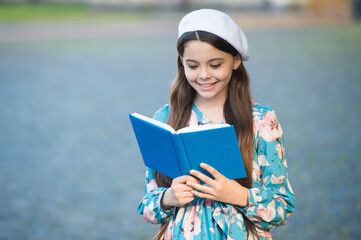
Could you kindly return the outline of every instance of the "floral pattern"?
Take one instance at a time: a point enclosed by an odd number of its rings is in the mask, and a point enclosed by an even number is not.
[[[193,240],[202,239],[247,239],[247,232],[244,220],[246,218],[252,221],[256,227],[257,235],[249,234],[248,239],[272,239],[270,229],[285,224],[288,218],[295,209],[294,204],[295,199],[293,191],[288,179],[287,163],[285,152],[282,129],[272,108],[253,102],[254,146],[253,169],[252,175],[253,181],[253,187],[249,190],[248,206],[241,207],[207,199],[196,198],[191,202],[182,207],[174,207],[169,210],[165,210],[160,207],[160,199],[167,188],[159,188],[154,177],[154,171],[148,167],[146,171],[146,193],[138,207],[138,212],[143,215],[146,221],[155,224],[169,222],[168,228],[162,239],[189,239]],[[188,125],[213,124],[194,105]],[[166,122],[169,114],[169,106],[165,105],[155,114],[154,118],[161,121]]]

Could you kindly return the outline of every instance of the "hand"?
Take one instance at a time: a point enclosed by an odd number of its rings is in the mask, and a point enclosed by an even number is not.
[[[248,205],[248,190],[244,187],[234,180],[230,180],[220,173],[215,169],[207,164],[201,163],[201,167],[211,174],[215,178],[213,179],[196,170],[191,170],[190,174],[205,182],[208,186],[193,182],[186,183],[191,187],[195,189],[190,192],[199,197],[219,201],[230,204],[239,206],[244,207]]]
[[[194,196],[192,192],[193,188],[186,184],[189,183],[199,183],[199,180],[198,180],[191,176],[185,175],[186,176],[181,176],[173,179],[171,187],[166,190],[163,196],[161,202],[161,208],[167,210],[174,206],[179,207],[184,205],[194,200]]]

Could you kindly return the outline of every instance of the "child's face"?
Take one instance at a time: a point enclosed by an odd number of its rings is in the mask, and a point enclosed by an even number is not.
[[[189,83],[197,92],[196,101],[209,101],[220,103],[224,103],[227,96],[227,88],[232,75],[232,71],[238,68],[241,62],[240,57],[234,57],[230,54],[219,50],[207,43],[195,40],[186,42],[182,59],[186,77]]]

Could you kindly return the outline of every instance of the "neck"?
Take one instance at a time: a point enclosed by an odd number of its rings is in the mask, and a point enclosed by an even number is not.
[[[223,109],[226,99],[226,97],[222,98],[212,99],[205,99],[198,96],[196,96],[194,100],[194,102],[198,108],[199,107],[210,108]]]
[[[223,101],[217,101],[207,100],[201,99],[196,97],[194,101],[195,104],[200,111],[211,121],[216,124],[222,123],[224,120],[224,108],[225,100]]]

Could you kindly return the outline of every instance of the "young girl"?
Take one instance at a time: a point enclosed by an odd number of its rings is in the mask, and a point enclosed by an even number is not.
[[[154,239],[271,239],[270,229],[285,224],[288,217],[294,210],[294,195],[288,179],[287,165],[283,140],[283,133],[272,108],[251,101],[249,78],[243,63],[248,59],[248,49],[246,37],[240,28],[228,15],[215,10],[205,9],[189,13],[180,22],[177,46],[178,54],[178,73],[173,83],[170,94],[170,105],[166,105],[156,112],[154,119],[166,122],[175,129],[193,125],[224,123],[234,125],[248,178],[233,180],[228,179],[206,163],[200,165],[214,177],[214,179],[192,169],[189,174],[172,179],[149,168],[146,172],[146,193],[137,210],[142,214],[147,222],[155,224],[162,223],[162,228]],[[202,180],[205,184],[200,184],[198,179]],[[216,141],[213,147],[217,147]]]

